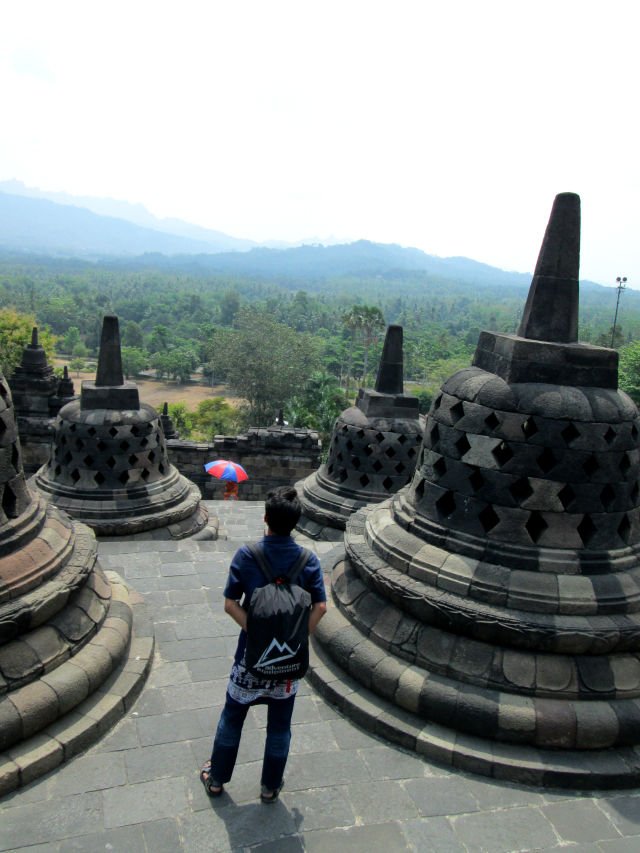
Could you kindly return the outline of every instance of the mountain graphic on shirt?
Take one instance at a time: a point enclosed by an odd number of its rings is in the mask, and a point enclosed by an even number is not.
[[[261,656],[256,665],[257,668],[268,666],[293,658],[299,652],[300,644],[294,651],[286,642],[281,644],[274,638]]]

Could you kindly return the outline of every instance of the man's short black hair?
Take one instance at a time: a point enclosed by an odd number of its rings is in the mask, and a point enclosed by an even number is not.
[[[281,486],[269,492],[265,504],[265,520],[272,533],[285,536],[290,534],[297,524],[301,514],[301,506],[296,489],[290,486]]]

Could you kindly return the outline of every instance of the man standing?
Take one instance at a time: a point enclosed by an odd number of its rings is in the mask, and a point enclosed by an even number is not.
[[[256,676],[245,668],[247,613],[253,592],[268,582],[249,546],[244,545],[233,556],[224,593],[224,609],[242,629],[239,638],[227,690],[225,705],[217,727],[211,758],[201,769],[200,778],[209,796],[216,797],[222,794],[224,784],[232,778],[243,726],[249,707],[259,704],[268,705],[267,729],[261,781],[261,800],[265,803],[276,802],[283,784],[283,775],[288,755],[291,736],[291,718],[300,680],[279,681]],[[303,549],[290,536],[301,515],[301,507],[295,488],[282,486],[269,493],[265,505],[266,536],[257,544],[274,576],[286,576],[299,560]],[[313,553],[309,557],[296,582],[310,594],[309,634],[313,632],[326,610],[326,596],[320,563]]]

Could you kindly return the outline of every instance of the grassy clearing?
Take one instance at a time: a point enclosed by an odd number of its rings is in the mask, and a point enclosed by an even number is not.
[[[139,378],[135,380],[138,387],[141,400],[157,409],[161,408],[164,402],[171,403],[183,403],[190,409],[195,409],[199,402],[214,397],[224,397],[229,404],[236,407],[242,402],[240,398],[228,396],[228,390],[225,385],[208,386],[199,384],[179,385],[172,381],[168,382]],[[80,392],[82,380],[95,380],[95,372],[80,371],[79,375],[74,371],[69,370],[70,376],[74,383],[76,393]],[[67,360],[56,358],[53,366],[61,367],[67,364]]]

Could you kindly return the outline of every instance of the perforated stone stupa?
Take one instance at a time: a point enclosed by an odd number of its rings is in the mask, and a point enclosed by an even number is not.
[[[130,604],[128,591],[116,575],[107,576],[96,564],[96,542],[93,532],[29,491],[25,479],[11,393],[4,377],[0,374],[0,795],[30,781],[83,749],[122,715],[141,687],[153,649],[153,637],[140,635],[132,642],[133,609]],[[120,677],[129,664],[129,650],[138,658],[133,669]],[[98,690],[98,700],[91,697]]]
[[[460,371],[445,382],[428,415],[419,461],[410,486],[385,503],[359,511],[348,523],[345,536],[346,557],[334,566],[332,586],[335,607],[318,628],[322,665],[313,675],[323,688],[378,731],[434,758],[469,770],[535,784],[597,787],[637,785],[640,780],[640,632],[639,415],[635,404],[617,388],[617,352],[577,343],[580,206],[577,195],[566,193],[555,199],[518,335],[481,332],[472,368]],[[354,684],[336,680],[335,667]]]
[[[9,381],[19,431],[22,437],[22,454],[24,469],[27,474],[35,473],[49,458],[49,449],[53,436],[53,421],[61,407],[74,397],[74,388],[65,366],[63,379],[58,380],[48,362],[44,348],[38,342],[38,328],[33,328],[30,344],[24,347],[21,362],[16,368]]]
[[[348,519],[358,509],[370,503],[380,503],[409,483],[415,467],[422,435],[417,398],[403,394],[403,331],[401,326],[392,325],[388,327],[374,390],[360,388],[355,405],[347,409],[337,418],[333,430],[326,463],[297,486],[303,510],[298,529],[312,538],[335,540],[341,539]]]
[[[55,424],[55,439],[50,461],[40,469],[34,479],[35,486],[56,505],[93,528],[98,535],[129,535],[154,530],[161,536],[179,539],[200,532],[214,537],[216,531],[207,527],[208,513],[201,503],[199,489],[169,463],[160,415],[150,405],[140,402],[137,384],[123,379],[118,320],[114,315],[104,317],[96,382],[83,382],[81,396],[61,409]]]

